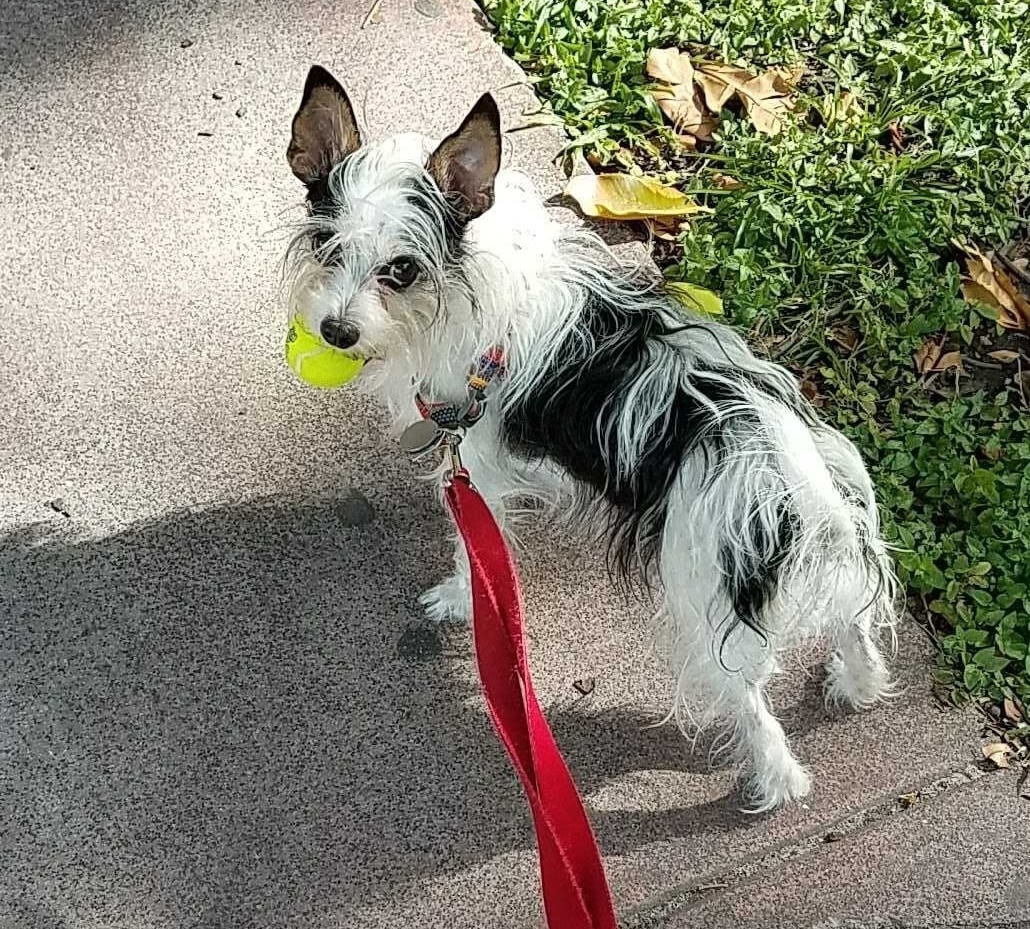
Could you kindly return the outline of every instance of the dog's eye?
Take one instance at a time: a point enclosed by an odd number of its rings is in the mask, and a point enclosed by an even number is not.
[[[399,258],[382,267],[376,275],[384,285],[394,290],[402,290],[412,285],[416,280],[419,274],[419,268],[415,261],[409,258]]]

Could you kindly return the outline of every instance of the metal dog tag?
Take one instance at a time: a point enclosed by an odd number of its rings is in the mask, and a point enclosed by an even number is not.
[[[425,419],[414,423],[406,428],[402,434],[399,441],[401,449],[410,456],[416,459],[421,457],[439,447],[443,444],[446,438],[446,433],[433,419]]]

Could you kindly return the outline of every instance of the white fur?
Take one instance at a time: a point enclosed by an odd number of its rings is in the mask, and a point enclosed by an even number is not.
[[[731,451],[714,475],[697,452],[687,457],[673,489],[660,548],[661,636],[677,685],[672,715],[685,724],[695,697],[706,707],[694,722],[728,722],[728,744],[747,775],[743,794],[753,810],[767,810],[809,793],[810,781],[769,706],[764,689],[782,650],[824,633],[834,642],[826,695],[830,700],[864,708],[889,691],[889,674],[876,643],[878,630],[892,628],[896,617],[895,582],[879,532],[873,488],[855,446],[829,427],[810,427],[787,405],[756,389],[739,410],[719,408],[719,429]],[[304,235],[325,219],[306,222],[292,251],[298,259],[291,305],[315,332],[325,315],[344,315],[362,331],[354,350],[374,359],[359,379],[387,404],[398,431],[417,419],[412,382],[433,400],[462,398],[468,366],[484,350],[498,343],[507,349],[508,375],[492,392],[486,417],[469,431],[461,450],[476,484],[503,523],[507,500],[533,495],[589,524],[599,505],[595,497],[553,465],[523,462],[500,444],[500,412],[532,388],[576,326],[586,295],[594,290],[616,296],[632,287],[611,277],[609,253],[594,236],[553,222],[526,177],[504,170],[496,177],[494,206],[467,227],[463,282],[439,281],[441,294],[423,287],[397,294],[379,289],[368,275],[397,252],[396,241],[402,234],[433,249],[432,237],[415,228],[401,192],[420,173],[434,143],[417,136],[400,136],[361,150],[333,174],[331,185],[348,208],[333,224],[334,242],[346,251],[343,266],[327,271],[304,253]],[[667,416],[675,389],[693,390],[691,371],[752,371],[789,394],[797,390],[788,372],[755,357],[736,333],[701,319],[692,330],[655,347],[651,365],[623,400],[615,425],[617,453],[608,468],[631,471],[651,425]],[[719,540],[729,539],[742,552],[752,545],[747,527],[758,522],[774,537],[779,503],[800,516],[800,542],[784,569],[765,616],[766,638],[739,624],[723,637],[732,610],[722,591]],[[424,594],[421,601],[433,620],[465,620],[470,610],[467,565],[459,542],[456,548],[457,574]]]

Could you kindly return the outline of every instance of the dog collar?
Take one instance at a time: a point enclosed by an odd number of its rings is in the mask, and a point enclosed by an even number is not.
[[[487,400],[486,392],[492,382],[503,377],[505,373],[505,351],[498,346],[492,346],[483,353],[469,371],[466,382],[466,400],[460,403],[438,403],[426,401],[419,391],[415,392],[415,402],[422,419],[406,428],[400,438],[401,449],[416,460],[445,445],[450,452],[455,470],[461,465],[457,450],[464,430],[478,421],[484,414]]]
[[[453,430],[470,426],[480,418],[485,410],[486,391],[492,381],[503,377],[505,372],[505,352],[500,346],[492,346],[481,355],[476,363],[470,367],[466,382],[467,398],[461,403],[433,402],[426,401],[417,390],[415,394],[415,403],[423,419],[431,419],[444,429]]]

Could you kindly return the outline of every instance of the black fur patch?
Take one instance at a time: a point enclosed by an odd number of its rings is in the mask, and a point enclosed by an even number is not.
[[[700,447],[713,465],[723,449],[710,408],[680,389],[671,400],[667,418],[653,427],[636,468],[627,475],[622,468],[608,468],[606,461],[615,462],[618,454],[614,426],[625,396],[650,365],[649,344],[673,334],[660,315],[662,297],[656,287],[629,305],[616,304],[594,295],[584,308],[581,326],[592,338],[585,343],[574,335],[556,355],[556,364],[538,381],[533,391],[507,410],[504,419],[505,440],[518,455],[533,459],[550,458],[591,489],[608,505],[611,570],[622,580],[634,580],[642,566],[645,585],[650,567],[656,562],[667,515],[667,498],[687,454]],[[709,380],[698,385],[710,402],[717,405],[736,399],[726,385]]]
[[[584,341],[573,334],[532,392],[507,409],[503,420],[504,438],[515,453],[530,459],[551,459],[595,492],[608,508],[609,570],[622,584],[640,581],[649,588],[667,519],[669,494],[687,455],[699,450],[713,472],[726,452],[724,437],[710,407],[679,387],[672,398],[667,417],[654,425],[633,472],[605,466],[616,460],[617,448],[613,425],[622,408],[621,401],[652,362],[653,342],[680,336],[697,325],[670,327],[661,313],[666,301],[657,285],[629,304],[609,302],[594,294],[584,308],[580,330],[586,330],[592,339]],[[784,511],[774,545],[763,538],[753,539],[757,551],[772,551],[774,556],[758,565],[730,565],[728,547],[721,551],[728,595],[734,605],[733,625],[741,621],[762,635],[761,614],[775,587],[781,566],[791,548],[794,530],[790,514]],[[694,388],[714,407],[740,403],[743,393],[724,381],[705,378],[702,374],[694,380]],[[760,385],[808,419],[809,415],[794,397],[782,396],[777,384]],[[712,338],[706,328],[703,338]]]
[[[782,567],[794,545],[796,529],[793,516],[787,508],[779,507],[775,539],[770,537],[769,532],[761,522],[754,520],[748,528],[751,552],[769,552],[769,557],[743,556],[728,546],[721,547],[719,555],[720,565],[725,576],[724,586],[733,606],[733,616],[727,627],[723,642],[732,630],[736,619],[761,635],[765,632],[762,621],[762,613],[775,592]]]

